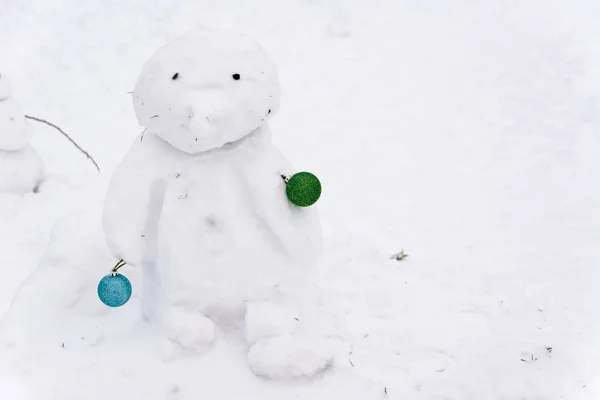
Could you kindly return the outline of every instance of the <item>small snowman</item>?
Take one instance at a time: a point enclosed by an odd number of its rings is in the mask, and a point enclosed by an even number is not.
[[[0,74],[0,193],[6,193],[23,194],[37,191],[44,178],[44,167],[43,162],[39,155],[28,143],[31,136],[31,126],[27,123],[23,110],[16,100],[11,95],[11,85],[8,77],[4,74]]]
[[[280,90],[276,68],[261,46],[247,36],[217,30],[201,29],[181,36],[160,49],[147,61],[133,91],[134,108],[140,125],[145,128],[113,174],[105,202],[103,225],[108,245],[115,257],[133,265],[140,265],[143,271],[142,310],[145,319],[162,330],[167,358],[183,354],[197,354],[207,351],[218,335],[243,337],[252,371],[257,375],[274,379],[310,378],[323,373],[331,366],[332,358],[311,321],[319,296],[314,284],[314,275],[322,250],[322,235],[319,215],[312,204],[320,197],[321,185],[313,174],[304,172],[296,173],[284,155],[273,145],[268,122],[279,110]]]

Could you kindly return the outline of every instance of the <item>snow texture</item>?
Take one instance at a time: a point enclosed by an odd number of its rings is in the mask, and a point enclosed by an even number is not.
[[[598,1],[398,1],[262,0],[256,1],[128,0],[97,2],[29,0],[4,0],[0,14],[0,68],[13,78],[13,93],[31,113],[57,122],[97,159],[103,171],[99,178],[69,144],[41,125],[31,142],[45,160],[51,176],[37,194],[0,195],[0,269],[0,308],[7,311],[0,321],[0,398],[36,400],[125,399],[397,400],[597,400],[600,396],[600,281],[598,244],[600,240],[600,40]],[[260,41],[276,63],[282,88],[281,110],[268,122],[274,133],[270,139],[297,167],[315,173],[323,183],[324,194],[318,203],[325,246],[317,272],[316,306],[290,323],[286,302],[253,302],[247,310],[222,304],[214,327],[201,317],[182,325],[176,340],[199,343],[196,353],[181,353],[141,317],[144,265],[128,265],[122,271],[134,284],[131,302],[115,310],[105,306],[96,298],[96,284],[116,263],[114,251],[106,247],[101,216],[109,179],[125,155],[131,160],[162,154],[162,159],[139,174],[140,186],[169,162],[177,173],[176,148],[146,130],[142,141],[131,103],[136,77],[157,48],[199,25],[245,32]],[[316,381],[303,378],[329,362],[315,342],[286,342],[291,328],[307,332],[325,331],[335,362]],[[163,178],[173,186],[162,210],[173,212],[202,189]],[[122,248],[143,255],[144,245],[123,226]],[[145,203],[124,212],[137,227]],[[294,381],[276,382],[256,375],[282,373]],[[402,248],[410,255],[401,261],[389,259]],[[184,164],[205,163],[191,154]],[[134,189],[120,195],[140,197]],[[185,322],[190,314],[174,317]]]

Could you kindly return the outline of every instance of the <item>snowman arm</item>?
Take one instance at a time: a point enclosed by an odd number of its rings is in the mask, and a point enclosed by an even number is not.
[[[103,215],[103,227],[107,245],[116,258],[125,260],[128,264],[140,265],[145,245],[144,223],[148,209],[149,193],[142,186],[147,181],[147,177],[137,176],[130,169],[132,163],[126,158],[117,168],[114,173],[106,196]]]
[[[140,265],[146,261],[155,257],[156,249],[156,233],[161,212],[164,193],[168,184],[170,160],[161,150],[156,137],[146,134],[142,142],[139,137],[113,174],[106,196],[103,215],[103,227],[107,244],[114,256],[118,259],[122,259],[129,264]]]

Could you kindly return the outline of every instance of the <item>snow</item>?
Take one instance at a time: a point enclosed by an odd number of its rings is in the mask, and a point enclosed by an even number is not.
[[[0,100],[4,100],[8,98],[10,95],[12,87],[11,82],[9,77],[5,74],[4,75],[0,73]]]
[[[31,136],[31,132],[24,115],[21,105],[12,97],[9,97],[3,100],[0,100],[0,127],[2,134],[0,137],[0,150],[7,151],[13,151],[23,149],[27,144]]]
[[[6,74],[1,74],[0,79],[0,192],[5,193],[23,194],[37,190],[44,178],[44,165],[42,160],[35,150],[28,144],[32,134],[31,128],[26,119],[21,106],[14,98],[10,96],[11,88],[10,80]]]
[[[44,117],[61,126],[99,160],[101,176],[53,130],[37,124],[32,141],[52,175],[36,195],[1,196],[0,300],[7,313],[2,320],[0,388],[8,398],[61,399],[139,398],[302,399],[596,399],[600,395],[599,326],[595,308],[600,299],[597,246],[600,240],[599,179],[600,52],[597,23],[600,8],[594,1],[456,2],[376,1],[372,2],[288,1],[153,1],[61,2],[5,0],[0,17],[0,68],[12,77],[14,95],[30,115]],[[132,300],[120,309],[108,309],[95,296],[95,285],[116,262],[103,239],[101,213],[109,178],[139,134],[130,94],[140,70],[155,50],[179,34],[203,25],[246,33],[260,41],[276,63],[282,88],[281,110],[270,122],[274,142],[296,167],[315,173],[323,182],[323,195],[318,204],[326,243],[318,272],[322,324],[336,352],[333,366],[318,381],[276,382],[256,377],[248,366],[246,346],[234,336],[218,331],[212,347],[202,355],[169,359],[139,317],[142,282],[139,267],[124,267],[134,289]],[[410,255],[401,261],[388,259],[402,248]]]
[[[39,185],[44,181],[44,164],[37,152],[30,146],[26,146],[25,148],[14,151],[4,151],[0,150],[0,192],[19,194],[23,194],[38,190]]]

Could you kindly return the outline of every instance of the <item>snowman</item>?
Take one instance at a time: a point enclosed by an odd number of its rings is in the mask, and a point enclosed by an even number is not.
[[[251,369],[256,375],[277,379],[309,378],[322,373],[331,366],[332,359],[315,330],[314,318],[318,294],[313,284],[314,274],[322,249],[322,236],[319,216],[315,207],[300,207],[290,202],[287,178],[295,172],[286,158],[273,144],[268,122],[279,110],[280,90],[276,68],[261,46],[247,36],[221,31],[202,29],[183,35],[161,48],[147,61],[133,91],[134,109],[140,125],[145,128],[114,172],[105,200],[103,226],[108,246],[115,257],[143,269],[142,312],[145,320],[159,328],[167,358],[207,352],[217,337],[242,338]]]
[[[44,177],[44,167],[43,162],[37,153],[28,143],[31,136],[31,128],[25,118],[22,108],[14,98],[10,96],[11,92],[11,85],[8,77],[4,74],[0,74],[0,193],[7,193],[24,194],[30,192],[36,192]]]

